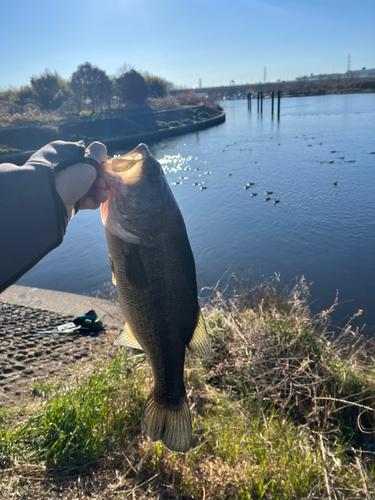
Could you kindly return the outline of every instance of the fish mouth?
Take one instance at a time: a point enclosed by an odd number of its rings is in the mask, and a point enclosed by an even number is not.
[[[118,158],[109,158],[104,166],[106,179],[109,176],[108,180],[111,185],[114,177],[117,182],[128,185],[134,185],[142,180],[143,172],[143,168],[146,159],[152,157],[152,156],[148,148],[145,144],[139,144],[135,149],[123,156]]]

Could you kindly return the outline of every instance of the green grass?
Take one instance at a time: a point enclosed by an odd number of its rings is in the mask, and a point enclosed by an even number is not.
[[[135,491],[156,498],[261,499],[283,500],[313,498],[371,498],[375,493],[374,459],[372,455],[361,451],[374,447],[375,370],[367,341],[348,325],[339,335],[332,336],[327,315],[312,317],[307,306],[305,285],[303,281],[289,294],[277,291],[269,282],[246,294],[246,300],[224,302],[219,294],[213,304],[206,307],[205,313],[213,347],[213,356],[205,361],[188,354],[185,366],[185,380],[191,407],[193,431],[193,448],[186,454],[171,452],[160,443],[153,443],[142,434],[139,420],[143,405],[152,385],[150,369],[143,355],[133,356],[124,349],[112,362],[96,366],[92,374],[68,383],[68,379],[54,383],[39,381],[34,383],[34,407],[0,410],[0,456],[2,465],[9,471],[20,464],[33,464],[37,471],[47,470],[57,489],[62,475],[72,474],[68,491],[64,486],[64,498],[73,498],[81,492],[77,476],[83,471],[96,481],[86,480],[85,494],[94,498],[123,498],[121,492]],[[40,498],[52,484],[44,481],[21,484],[15,475],[8,478],[7,492],[17,487],[28,498]],[[123,488],[118,490],[119,478],[123,478]]]
[[[198,118],[199,117],[201,119],[207,119],[211,118],[211,116],[208,112],[204,111],[203,112],[199,112]]]
[[[157,120],[156,123],[157,127],[160,129],[166,129],[170,127],[169,123],[167,122]]]
[[[82,465],[104,456],[105,451],[114,443],[121,444],[139,420],[141,410],[144,402],[141,387],[132,383],[131,376],[136,365],[123,353],[104,369],[95,371],[92,375],[73,387],[66,387],[61,383],[55,384],[35,383],[33,389],[36,395],[49,397],[42,410],[29,417],[23,425],[0,430],[0,447],[2,459],[8,460],[11,456],[16,456],[28,461],[44,463],[49,467],[68,467]]]
[[[11,154],[21,152],[21,150],[15,148],[11,148],[6,146],[0,146],[0,155]]]

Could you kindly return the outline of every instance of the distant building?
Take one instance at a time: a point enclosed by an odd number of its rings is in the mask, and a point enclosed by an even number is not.
[[[321,74],[315,75],[312,73],[308,76],[297,77],[295,81],[312,81],[321,80],[338,79],[347,78],[370,77],[375,77],[375,69],[366,69],[365,67],[360,70],[350,71],[343,73]]]
[[[360,77],[375,77],[375,69],[366,69],[366,67],[364,67],[360,70],[354,71],[349,72],[353,75],[351,76]]]

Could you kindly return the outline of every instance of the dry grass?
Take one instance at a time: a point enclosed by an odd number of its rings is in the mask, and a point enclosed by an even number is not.
[[[161,98],[150,98],[146,99],[146,103],[150,105],[151,109],[154,111],[164,110],[168,109],[172,109],[178,107],[178,104],[176,100],[173,96],[168,95],[167,97]]]
[[[308,290],[303,280],[289,293],[278,291],[272,282],[267,282],[251,291],[242,291],[227,302],[216,289],[213,302],[204,309],[213,344],[213,357],[203,362],[189,354],[186,365],[185,376],[193,420],[193,448],[186,454],[170,452],[161,443],[152,443],[140,432],[139,415],[151,385],[150,372],[142,356],[135,357],[123,352],[114,362],[103,365],[73,387],[56,386],[54,395],[41,398],[31,412],[23,410],[3,414],[0,420],[0,445],[3,467],[0,491],[4,498],[124,499],[129,498],[178,499],[344,499],[371,499],[375,493],[374,460],[375,437],[374,432],[375,375],[373,360],[373,345],[349,325],[333,336],[328,310],[313,318],[308,308]],[[66,431],[66,414],[74,415],[76,426],[70,426],[71,440]],[[55,424],[57,430],[50,441],[46,437],[48,426]],[[61,452],[53,454],[51,447],[60,447]]]

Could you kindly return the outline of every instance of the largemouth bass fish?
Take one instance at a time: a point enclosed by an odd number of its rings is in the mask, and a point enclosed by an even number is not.
[[[104,165],[103,176],[110,187],[108,201],[101,206],[101,214],[108,244],[113,283],[117,286],[120,305],[126,321],[124,329],[116,340],[115,344],[144,350],[152,369],[154,385],[142,411],[142,430],[154,441],[161,440],[171,450],[185,452],[191,447],[191,418],[183,378],[186,346],[200,355],[207,356],[210,352],[210,343],[198,302],[195,263],[181,213],[161,167],[143,143],[122,158],[109,159]]]

